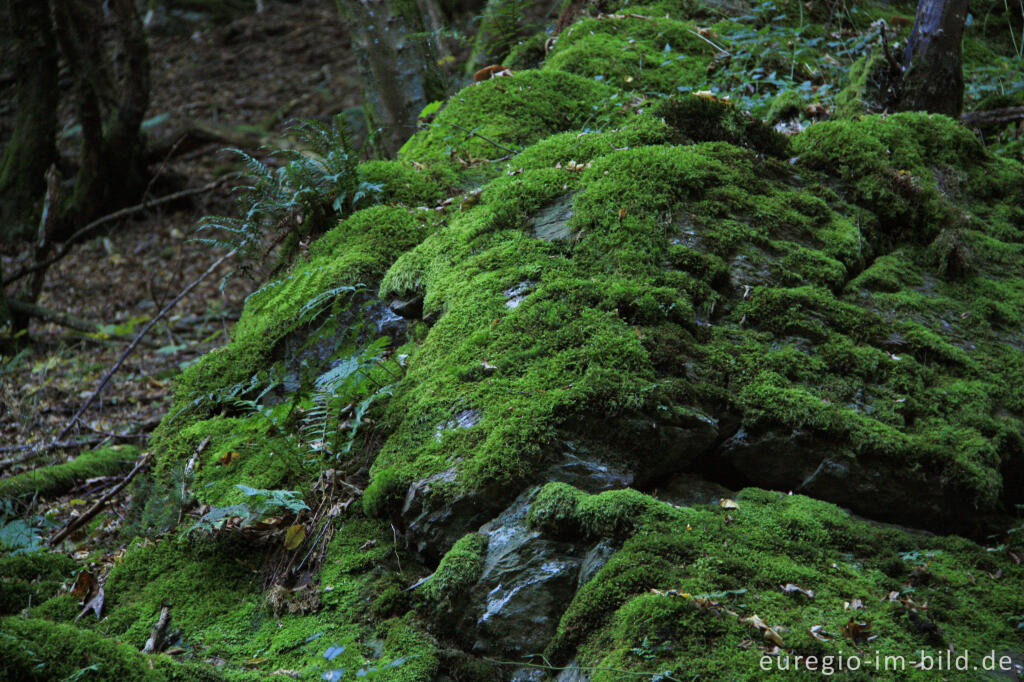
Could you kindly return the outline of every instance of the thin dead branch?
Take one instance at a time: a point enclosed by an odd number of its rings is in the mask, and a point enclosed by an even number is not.
[[[183,190],[116,211],[93,221],[70,236],[63,244],[56,254],[44,261],[23,269],[3,280],[2,286],[5,287],[33,273],[47,268],[65,257],[77,242],[101,226],[119,219],[130,216],[154,207],[187,197],[211,191],[228,180],[226,176],[199,187]]]
[[[237,247],[219,258],[205,270],[202,274],[183,289],[174,299],[164,306],[161,310],[138,334],[129,346],[125,349],[117,361],[106,373],[97,387],[68,423],[61,430],[53,440],[58,442],[68,433],[84,412],[89,408],[117,370],[122,366],[123,362],[155,324],[161,319],[172,309],[202,281],[213,272],[224,262],[235,255],[240,247]]]
[[[56,546],[72,533],[100,512],[104,506],[120,492],[149,462],[151,452],[146,452],[140,458],[133,469],[127,474],[122,482],[109,491],[89,509],[81,515],[73,519],[49,541],[50,546]]]

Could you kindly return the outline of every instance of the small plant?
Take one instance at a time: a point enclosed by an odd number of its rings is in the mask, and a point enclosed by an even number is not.
[[[26,518],[19,518],[14,500],[3,500],[0,506],[0,552],[8,552],[12,554],[20,554],[36,552],[46,548],[45,533],[60,526],[43,516],[39,515]]]
[[[197,229],[203,232],[214,231],[218,236],[199,238],[203,242],[241,251],[243,270],[264,259],[267,253],[286,241],[293,249],[301,239],[322,234],[339,219],[346,217],[379,192],[381,186],[360,180],[357,155],[353,148],[342,116],[338,114],[330,126],[311,120],[299,120],[289,128],[307,149],[272,149],[265,162],[239,149],[228,150],[240,156],[245,164],[248,184],[236,187],[240,216],[205,216]],[[270,166],[279,160],[285,162],[275,170]]]
[[[302,499],[301,493],[289,490],[273,490],[259,489],[239,484],[235,486],[251,501],[223,507],[213,507],[202,516],[189,530],[186,535],[191,535],[196,532],[205,533],[212,533],[230,526],[239,530],[276,513],[287,512],[296,514],[309,508]]]

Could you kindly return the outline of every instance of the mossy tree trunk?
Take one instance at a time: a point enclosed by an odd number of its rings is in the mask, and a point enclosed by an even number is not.
[[[901,93],[897,107],[902,110],[920,110],[957,117],[962,112],[963,100],[962,50],[961,44],[968,6],[968,0],[919,0],[914,26],[904,54],[904,73]]]
[[[381,156],[394,156],[403,143],[415,132],[418,113],[430,102],[445,98],[446,90],[438,65],[437,35],[429,30],[430,23],[421,5],[435,0],[338,0],[339,11],[348,22],[364,81],[364,103],[374,150]]]
[[[109,29],[114,38],[106,45],[103,40],[104,8],[98,0],[53,0],[57,40],[74,73],[76,114],[82,130],[80,164],[73,193],[62,214],[55,238],[64,240],[77,228],[105,212],[133,202],[141,195],[147,179],[143,156],[145,145],[140,129],[149,101],[150,86],[148,49],[141,19],[132,0],[111,0],[105,7],[110,14]]]
[[[47,3],[40,0],[6,0],[3,18],[16,30],[11,31],[14,51],[14,71],[16,87],[16,116],[13,134],[0,161],[0,239],[9,243],[30,239],[33,234],[33,216],[44,186],[44,174],[55,158],[56,114],[58,99],[57,74],[57,54]]]

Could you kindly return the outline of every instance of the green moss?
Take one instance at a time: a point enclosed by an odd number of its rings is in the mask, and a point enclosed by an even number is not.
[[[428,595],[434,599],[452,598],[471,587],[479,578],[483,569],[483,561],[487,546],[487,537],[478,533],[470,533],[461,538],[444,556],[426,587]]]
[[[738,428],[767,440],[823,443],[856,481],[927,498],[893,510],[822,487],[862,512],[982,533],[1014,499],[1024,458],[1024,354],[1016,342],[1024,316],[1024,280],[1016,276],[1024,240],[1024,167],[990,158],[968,130],[943,117],[907,114],[819,122],[788,142],[726,101],[677,94],[707,83],[714,50],[687,19],[721,15],[693,3],[671,1],[585,19],[560,35],[543,68],[466,87],[392,160],[361,164],[361,179],[381,186],[382,205],[357,213],[312,245],[307,259],[251,296],[228,345],[188,369],[177,386],[175,413],[153,438],[160,476],[170,483],[202,442],[207,443],[190,489],[199,502],[222,505],[243,501],[235,484],[307,489],[326,466],[345,471],[354,484],[371,468],[362,500],[337,517],[319,576],[321,610],[273,615],[256,575],[269,559],[239,533],[204,545],[171,540],[130,549],[108,579],[109,616],[89,627],[138,647],[166,600],[185,645],[225,659],[228,676],[253,679],[285,667],[313,677],[333,668],[395,680],[492,673],[440,651],[438,617],[479,579],[487,538],[474,532],[430,549],[444,557],[419,594],[405,588],[428,571],[395,540],[411,485],[415,503],[430,511],[468,498],[481,509],[464,527],[472,529],[537,480],[556,453],[594,445],[642,479],[720,464],[695,457],[686,429],[716,427],[718,442]],[[1020,571],[1002,550],[988,552],[963,540],[912,534],[859,521],[830,504],[751,489],[737,497],[739,509],[674,508],[632,489],[589,496],[565,484],[549,484],[535,497],[527,520],[536,531],[556,539],[592,543],[608,537],[623,547],[572,600],[548,653],[563,662],[575,656],[594,679],[616,679],[617,671],[715,679],[753,677],[767,641],[744,618],[754,614],[784,628],[785,650],[829,654],[843,645],[844,601],[862,599],[882,652],[944,649],[911,621],[907,605],[887,600],[893,590],[929,601],[915,616],[937,624],[955,646],[1020,648],[1006,615],[1021,612]],[[341,462],[305,457],[280,428],[289,405],[270,394],[264,402],[276,421],[230,408],[216,393],[270,369],[304,330],[303,305],[323,291],[363,283],[387,299],[423,297],[423,320],[414,323],[393,397],[372,415],[372,437]],[[844,101],[858,107],[877,72],[877,61],[860,64]],[[738,38],[766,28],[766,11],[712,28]],[[822,8],[783,3],[787,26]],[[792,116],[798,95],[778,97],[772,117]],[[39,608],[46,617],[65,618],[66,598]],[[815,591],[814,599],[779,589],[790,582]],[[928,507],[943,496],[961,501],[962,509]],[[790,474],[789,453],[779,448],[777,469]],[[810,631],[819,624],[835,638],[821,642]],[[536,58],[542,35],[520,50]],[[345,649],[330,663],[321,654],[334,645]],[[467,192],[436,211],[439,200]]]
[[[773,126],[779,123],[795,119],[799,119],[805,110],[805,100],[798,92],[791,90],[786,90],[778,95],[772,102],[766,121],[768,125]]]
[[[0,480],[0,497],[17,497],[31,495],[46,497],[56,495],[69,490],[75,482],[87,478],[111,475],[127,470],[139,455],[139,447],[124,445],[116,445],[86,452],[65,463],[38,468]]]
[[[64,679],[77,674],[83,679],[163,680],[168,678],[150,668],[145,657],[132,647],[77,628],[43,620],[10,617],[0,620],[0,676],[13,680],[45,680]]]
[[[80,614],[83,608],[79,599],[72,594],[62,594],[49,599],[37,606],[33,605],[31,612],[31,617],[60,622],[71,622]]]
[[[892,90],[893,80],[890,71],[890,64],[881,50],[875,49],[852,64],[849,70],[846,83],[835,97],[834,118],[854,118],[862,115],[876,113],[887,108],[894,96]]]
[[[381,187],[380,199],[385,202],[403,204],[409,206],[431,205],[445,198],[456,183],[456,177],[451,171],[443,167],[433,167],[418,168],[407,162],[384,160],[375,160],[360,164],[359,168],[360,176],[364,181]]]
[[[397,470],[393,469],[385,469],[375,473],[371,483],[364,492],[362,498],[363,512],[372,517],[379,517],[398,510],[404,500],[410,481]]]
[[[723,141],[739,146],[749,147],[759,152],[780,157],[786,156],[788,152],[787,139],[747,113],[740,110],[733,104],[706,96],[690,95],[679,98],[663,99],[653,106],[650,114],[664,119],[685,142]]]
[[[829,504],[803,497],[749,489],[736,496],[737,509],[675,508],[652,499],[634,508],[631,532],[621,550],[578,593],[564,615],[548,653],[564,660],[575,653],[583,670],[593,667],[596,679],[616,679],[614,672],[671,671],[674,677],[739,675],[740,679],[756,679],[758,660],[773,645],[745,620],[755,614],[781,633],[786,651],[833,656],[851,644],[839,633],[852,614],[843,604],[859,598],[864,606],[853,617],[872,623],[872,651],[908,655],[923,650],[935,654],[949,641],[998,642],[997,647],[1017,647],[1013,623],[1001,617],[1009,604],[1022,605],[1013,585],[1022,571],[1004,551],[994,553],[961,539],[915,534],[862,521]],[[618,494],[587,495],[559,484],[548,484],[537,501],[562,498],[563,520],[543,526],[547,532],[583,523],[583,510],[606,507],[596,515],[615,516],[620,503]],[[939,640],[913,623],[923,621],[939,627]],[[813,592],[813,598],[781,589],[788,583]],[[999,579],[981,580],[973,576],[1002,569]],[[819,625],[832,639],[814,639],[811,628]],[[892,590],[910,598],[911,602],[889,601]]]
[[[32,553],[0,557],[0,615],[16,613],[30,604],[38,606],[54,595],[61,584],[74,578],[77,565],[73,560],[63,554],[45,553]]]
[[[622,118],[621,108],[626,99],[618,97],[613,89],[592,80],[557,71],[525,71],[510,77],[492,79],[469,86],[456,94],[436,117],[428,130],[417,133],[400,150],[400,159],[428,163],[438,163],[457,156],[467,162],[476,159],[492,159],[506,156],[510,151],[494,145],[518,150],[548,135],[567,130],[576,130],[591,126],[596,127],[602,118],[611,123]]]
[[[439,663],[438,655],[439,649],[438,643],[428,632],[425,625],[411,614],[402,618],[385,621],[378,629],[378,633],[384,637],[383,654],[381,660],[375,667],[386,672],[384,678],[398,682],[425,682],[436,679]]]
[[[707,66],[716,51],[694,33],[694,24],[666,18],[651,20],[625,15],[582,19],[561,33],[547,58],[545,69],[563,71],[610,84],[622,89],[665,95],[676,94],[677,88],[698,86],[705,81]]]
[[[940,194],[951,194],[950,169],[956,165],[969,170],[976,165],[988,165],[980,141],[965,128],[947,117],[918,113],[905,113],[887,117],[868,116],[852,121],[828,121],[810,127],[792,141],[794,151],[805,166],[826,171],[847,180],[857,201],[877,215],[887,233],[899,230],[904,238],[927,238],[936,234],[931,220],[951,218]]]

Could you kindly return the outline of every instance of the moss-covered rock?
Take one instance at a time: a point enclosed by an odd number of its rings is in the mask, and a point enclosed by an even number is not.
[[[76,678],[83,679],[165,680],[169,678],[150,668],[145,657],[132,647],[81,629],[43,620],[8,617],[0,620],[0,673],[7,680],[47,680]]]
[[[1022,606],[1016,586],[1022,570],[1005,552],[992,552],[959,538],[919,534],[858,519],[831,505],[804,497],[750,489],[716,507],[675,508],[630,490],[591,496],[552,483],[540,493],[530,521],[548,533],[582,533],[584,537],[602,537],[610,532],[626,539],[622,548],[577,595],[565,614],[547,653],[565,659],[575,651],[582,668],[592,670],[592,679],[611,680],[623,673],[671,671],[671,677],[726,677],[760,680],[770,668],[759,668],[762,655],[805,656],[830,657],[832,667],[841,655],[865,660],[874,656],[904,656],[909,664],[899,672],[910,673],[922,655],[937,657],[953,642],[962,650],[1020,652],[1021,641],[1014,621],[999,614]],[[977,679],[969,671],[955,679]]]
[[[290,270],[251,295],[228,344],[187,369],[176,383],[174,407],[154,437],[155,481],[142,508],[162,515],[163,540],[134,543],[109,573],[105,619],[79,621],[79,629],[139,648],[166,602],[179,643],[198,660],[218,658],[226,677],[255,680],[280,669],[339,679],[526,679],[535,653],[597,681],[628,675],[760,680],[762,656],[904,655],[966,649],[1021,655],[1021,553],[1012,512],[1024,499],[1024,283],[1024,166],[992,156],[972,133],[948,118],[923,114],[863,115],[816,123],[787,140],[703,85],[732,66],[714,45],[734,38],[738,65],[752,36],[777,41],[773,20],[821,45],[826,29],[799,23],[828,17],[825,7],[779,2],[781,19],[731,3],[670,2],[641,6],[605,2],[559,35],[543,66],[465,87],[392,160],[363,163],[360,177],[379,187],[379,205],[357,212],[302,253]],[[187,535],[177,517],[246,511],[251,488],[294,491],[310,508],[293,520],[308,532],[298,550],[281,550],[280,511],[254,529]],[[385,334],[359,392],[332,395],[318,379],[359,365],[321,323],[362,344]],[[820,72],[794,62],[799,45],[765,56],[765,65],[808,78],[778,100],[774,117],[788,116],[822,93]],[[709,490],[743,489],[715,506],[674,507],[661,499],[707,500]],[[40,605],[39,615],[61,622],[74,612],[65,596]],[[875,68],[865,61],[844,98],[854,104]],[[840,21],[863,30],[880,10],[872,6]],[[878,523],[895,522],[936,532],[936,536]],[[677,496],[705,478],[700,494]]]

